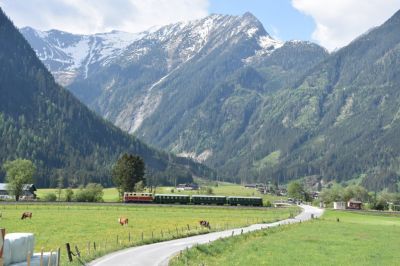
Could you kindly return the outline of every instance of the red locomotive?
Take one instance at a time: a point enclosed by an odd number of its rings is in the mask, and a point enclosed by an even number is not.
[[[125,192],[123,201],[126,203],[152,203],[154,199],[153,195],[152,193],[148,193],[130,192]]]

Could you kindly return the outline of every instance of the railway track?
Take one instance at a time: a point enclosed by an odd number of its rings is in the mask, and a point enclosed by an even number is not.
[[[64,206],[94,206],[92,207],[101,206],[106,206],[127,207],[134,206],[165,207],[182,207],[205,208],[221,208],[244,209],[267,209],[271,207],[246,206],[217,205],[209,205],[203,204],[205,205],[183,204],[165,204],[143,203],[130,203],[108,202],[98,203],[86,202],[57,202],[35,201],[21,201],[17,202],[7,201],[0,201],[0,205],[15,205],[19,206],[28,205],[41,205]]]

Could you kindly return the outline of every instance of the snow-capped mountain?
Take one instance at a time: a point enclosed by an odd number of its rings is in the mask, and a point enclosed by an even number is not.
[[[261,24],[253,15],[247,13],[242,16],[212,15],[203,19],[173,24],[159,28],[155,27],[147,31],[136,33],[131,33],[115,31],[90,35],[80,35],[56,30],[42,31],[27,27],[22,28],[21,32],[31,45],[39,57],[62,85],[68,86],[77,79],[86,79],[93,69],[108,65],[114,60],[127,64],[131,62],[138,61],[152,51],[156,43],[160,45],[166,57],[167,69],[171,70],[200,52],[205,45],[211,40],[214,48],[230,39],[234,42],[243,37],[255,38],[260,47],[256,47],[255,55],[262,55],[269,54],[284,44],[280,41],[273,39],[266,33]]]
[[[110,60],[118,56],[124,48],[133,42],[143,37],[147,32],[137,34],[118,31],[114,31],[106,33],[102,33],[91,35],[78,35],[56,30],[44,31],[36,30],[29,27],[25,27],[20,30],[37,54],[40,59],[55,76],[59,83],[63,85],[68,85],[73,82],[80,74],[83,78],[87,78],[90,66],[95,65],[105,65]]]
[[[250,127],[252,117],[259,115],[263,102],[273,92],[288,86],[328,55],[325,49],[312,43],[295,41],[283,42],[270,36],[256,17],[249,13],[239,16],[222,15],[214,14],[198,20],[172,24],[135,34],[115,32],[85,36],[52,31],[44,32],[22,29],[23,33],[51,72],[55,74],[56,78],[92,109],[127,132],[133,133],[155,146],[163,148],[186,157],[190,157],[221,169],[236,161],[240,156],[231,147],[236,142],[237,151],[252,144],[250,137],[240,140],[241,136],[251,136],[258,125]]]

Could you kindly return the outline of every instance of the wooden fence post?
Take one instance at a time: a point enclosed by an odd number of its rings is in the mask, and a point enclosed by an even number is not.
[[[77,245],[75,245],[74,249],[75,248],[76,255],[79,259],[81,257],[80,254],[80,252]]]
[[[70,245],[69,243],[66,243],[67,255],[70,263],[71,262],[73,261],[71,252]]]
[[[119,244],[119,238],[118,234],[116,239],[117,243],[117,247]]]
[[[87,245],[87,250],[89,256],[90,254],[90,240]]]
[[[0,228],[0,265],[3,266],[3,247],[5,234],[5,230],[4,228]]]
[[[187,225],[188,231],[190,231],[190,227],[188,223]]]
[[[27,266],[30,266],[31,257],[31,253],[32,252],[28,251],[27,258]]]
[[[96,252],[96,242],[94,240],[93,245],[94,252]]]
[[[131,232],[129,230],[128,239],[129,244],[131,241]]]
[[[152,239],[153,241],[154,235],[153,230],[152,232]]]
[[[144,234],[142,230],[141,237],[142,242],[144,239]]]

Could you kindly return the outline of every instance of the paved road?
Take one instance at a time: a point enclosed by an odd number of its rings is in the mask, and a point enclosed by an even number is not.
[[[301,205],[304,211],[294,218],[267,224],[255,224],[247,227],[234,229],[179,239],[130,248],[109,254],[94,261],[89,264],[91,266],[151,266],[164,266],[168,265],[169,259],[180,251],[198,244],[202,244],[217,240],[217,239],[231,236],[241,234],[241,230],[244,233],[285,224],[294,223],[311,219],[311,215],[318,217],[323,214],[323,210],[318,208],[313,207],[306,205]]]

